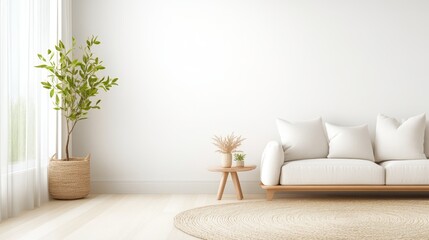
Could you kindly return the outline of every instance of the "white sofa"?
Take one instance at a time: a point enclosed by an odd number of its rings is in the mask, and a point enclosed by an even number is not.
[[[271,200],[277,191],[429,191],[429,162],[424,153],[424,134],[425,116],[419,115],[420,120],[411,123],[398,121],[390,133],[382,128],[385,121],[392,121],[381,114],[378,119],[375,143],[371,144],[369,133],[366,141],[358,132],[365,134],[365,126],[359,126],[359,130],[355,128],[340,129],[332,134],[332,125],[327,129],[323,129],[327,143],[326,147],[318,148],[325,143],[322,137],[315,136],[314,131],[319,131],[316,127],[309,132],[306,124],[304,130],[297,130],[293,123],[277,122],[282,142],[272,141],[267,144],[263,153],[261,163],[261,187],[266,190],[267,200]],[[315,119],[316,124],[309,127],[317,126],[322,119]],[[349,156],[363,156],[367,159],[352,158]],[[317,153],[312,153],[313,149],[319,149]],[[278,124],[287,124],[286,128]],[[353,148],[355,138],[357,146]],[[324,157],[314,157],[319,155]],[[301,153],[304,157],[299,156]]]

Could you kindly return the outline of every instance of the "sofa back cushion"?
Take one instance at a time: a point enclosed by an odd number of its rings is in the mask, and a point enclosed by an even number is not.
[[[418,115],[401,122],[393,118],[380,114],[378,114],[375,139],[375,157],[377,162],[388,160],[425,159],[426,157],[424,151],[424,141],[426,122],[425,114]]]
[[[364,125],[352,127],[343,127],[327,123],[326,124],[326,128],[329,141],[329,151],[328,158],[341,158],[362,159],[374,161],[374,157],[370,134],[369,133],[368,126]]]
[[[277,119],[277,125],[279,132],[285,157],[285,161],[304,159],[326,158],[328,154],[328,141],[321,117],[310,121],[292,122],[280,119]]]

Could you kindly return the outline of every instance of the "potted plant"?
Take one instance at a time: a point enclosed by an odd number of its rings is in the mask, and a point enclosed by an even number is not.
[[[41,65],[35,67],[45,69],[49,72],[47,80],[42,82],[43,87],[49,90],[49,94],[53,101],[55,110],[61,111],[66,120],[67,134],[67,139],[65,145],[65,159],[56,159],[55,154],[51,159],[48,169],[48,178],[49,192],[51,196],[56,199],[73,199],[84,198],[89,194],[90,188],[90,155],[84,157],[70,157],[69,150],[70,137],[77,123],[82,120],[87,119],[88,112],[92,109],[100,109],[100,98],[93,102],[93,98],[97,96],[100,90],[109,91],[113,86],[117,85],[118,78],[104,77],[99,77],[99,71],[105,69],[101,60],[92,52],[92,48],[101,43],[97,38],[93,36],[87,39],[85,47],[79,47],[82,53],[80,58],[74,58],[74,54],[76,44],[76,40],[72,38],[72,48],[66,48],[63,42],[59,41],[54,50],[48,49],[46,57],[38,53],[39,60],[43,61]]]
[[[214,140],[213,144],[218,147],[217,153],[218,152],[222,153],[221,154],[221,165],[222,167],[227,168],[231,167],[232,163],[232,153],[234,152],[238,152],[238,150],[236,150],[241,144],[245,139],[240,136],[235,136],[233,132],[231,134],[225,137],[215,135],[212,139]]]
[[[234,155],[234,159],[236,167],[244,167],[244,162],[246,154],[240,153],[235,153]]]

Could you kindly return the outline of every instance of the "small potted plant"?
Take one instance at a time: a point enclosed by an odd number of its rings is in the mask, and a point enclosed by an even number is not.
[[[218,152],[222,153],[221,154],[221,166],[225,168],[227,168],[231,167],[232,163],[232,153],[237,152],[239,151],[237,149],[245,139],[240,136],[235,136],[233,132],[231,134],[225,137],[215,135],[212,139],[214,140],[213,144],[218,147],[217,153]]]
[[[242,153],[235,153],[234,156],[235,166],[238,167],[244,167],[244,162],[246,154]]]

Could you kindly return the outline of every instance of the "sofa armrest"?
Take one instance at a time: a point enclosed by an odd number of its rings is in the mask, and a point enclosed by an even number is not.
[[[270,141],[266,146],[263,153],[261,161],[261,180],[262,184],[270,186],[277,185],[279,184],[280,178],[281,167],[284,163],[284,152],[281,144],[276,141]]]

